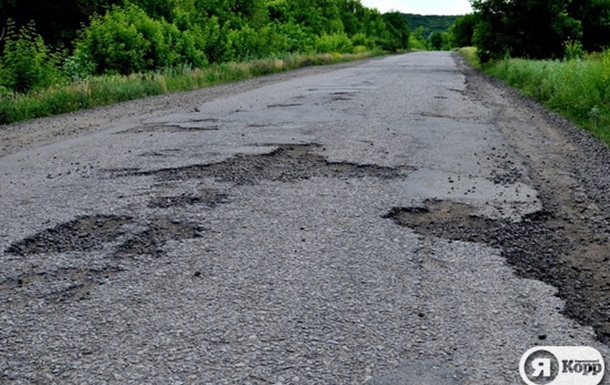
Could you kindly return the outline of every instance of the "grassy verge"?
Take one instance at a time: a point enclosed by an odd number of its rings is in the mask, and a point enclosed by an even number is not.
[[[509,85],[519,89],[522,93],[542,103],[550,109],[566,117],[591,132],[606,143],[610,145],[610,51],[588,55],[580,60],[560,61],[540,60],[506,59],[481,66],[476,56],[476,50],[472,48],[464,48],[459,51],[475,66],[483,70],[490,75],[499,78]]]
[[[227,63],[212,65],[203,69],[193,69],[187,68],[167,70],[161,73],[136,74],[128,76],[102,76],[26,94],[19,94],[0,96],[0,124],[8,124],[35,118],[49,116],[151,96],[201,88],[314,65],[325,65],[358,60],[383,54],[380,52],[364,52],[357,54],[323,54],[309,55],[291,54],[281,58],[260,60],[243,63]]]

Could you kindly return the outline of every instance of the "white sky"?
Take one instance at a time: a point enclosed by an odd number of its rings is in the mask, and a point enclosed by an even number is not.
[[[382,13],[394,10],[404,13],[410,13],[428,15],[460,15],[472,12],[469,0],[361,0],[361,3],[368,8],[376,8]]]

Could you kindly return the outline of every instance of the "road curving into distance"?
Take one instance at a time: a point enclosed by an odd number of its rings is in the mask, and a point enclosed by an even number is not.
[[[610,358],[610,245],[610,154],[608,148],[566,122],[467,66],[456,53],[428,51],[321,68],[311,68],[188,93],[166,96],[0,128],[0,262],[0,384],[317,384],[422,385],[519,384],[519,358],[534,346],[591,346]]]

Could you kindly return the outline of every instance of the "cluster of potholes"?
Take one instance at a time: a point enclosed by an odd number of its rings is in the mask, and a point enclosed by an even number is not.
[[[553,212],[544,211],[525,216],[520,222],[485,218],[475,215],[473,206],[450,201],[427,200],[419,207],[393,207],[383,217],[424,235],[459,241],[482,243],[498,249],[520,276],[540,280],[559,288],[558,295],[566,301],[565,314],[587,325],[592,325],[603,342],[610,342],[610,323],[606,313],[591,305],[590,273],[571,264],[566,257],[578,251],[579,244],[557,229],[566,226]],[[161,257],[165,254],[164,246],[167,241],[205,237],[205,229],[195,223],[188,223],[162,216],[143,220],[128,216],[97,215],[80,217],[48,229],[10,245],[4,252],[23,257],[44,253],[85,253],[92,250],[109,249],[108,255],[111,261],[131,259],[139,255]],[[210,178],[239,185],[252,185],[264,180],[290,183],[315,177],[348,179],[369,177],[387,180],[405,177],[415,169],[411,167],[387,167],[340,162],[330,162],[314,152],[319,146],[315,144],[301,145],[281,145],[269,153],[260,155],[237,155],[222,162],[146,171],[136,169],[112,171],[113,177],[151,175],[162,181]],[[94,285],[106,283],[109,276],[121,271],[118,264],[109,263],[105,268],[79,270],[63,269],[15,277],[0,283],[0,289],[26,290],[29,283],[41,281],[66,281],[72,283],[61,290],[35,294],[46,298],[63,300],[83,297]],[[198,196],[187,195],[152,197],[148,204],[148,208],[159,209],[204,204],[211,208],[228,201],[228,195],[214,190],[207,190]],[[598,294],[597,301],[603,301],[607,294]],[[506,183],[505,179],[496,183]]]
[[[12,244],[6,249],[5,253],[26,258],[39,254],[82,253],[101,251],[108,254],[108,264],[103,268],[61,268],[54,271],[46,271],[14,277],[0,283],[0,290],[21,291],[23,295],[51,300],[66,300],[74,298],[84,298],[96,284],[104,284],[110,276],[123,270],[120,263],[143,255],[155,258],[165,256],[164,244],[170,240],[182,240],[203,237],[206,231],[200,224],[181,221],[167,216],[136,218],[131,216],[101,215],[83,216],[47,229]],[[237,155],[222,162],[148,171],[134,169],[109,171],[113,178],[131,176],[152,175],[161,182],[177,182],[189,179],[213,178],[221,182],[230,182],[236,185],[253,185],[264,180],[284,182],[294,182],[315,177],[336,178],[344,179],[370,177],[392,180],[406,175],[414,169],[410,167],[391,168],[372,165],[362,165],[345,162],[329,162],[323,157],[312,152],[321,146],[313,144],[301,145],[280,145],[272,152],[260,155]],[[169,211],[173,208],[190,206],[202,204],[210,208],[228,202],[229,198],[226,193],[213,189],[205,189],[196,195],[154,196],[147,203],[148,208]]]

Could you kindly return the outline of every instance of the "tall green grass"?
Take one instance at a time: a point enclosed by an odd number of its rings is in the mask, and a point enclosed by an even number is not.
[[[292,54],[279,58],[260,60],[242,63],[230,63],[214,64],[202,69],[193,69],[186,67],[171,69],[157,73],[135,74],[127,76],[113,75],[94,77],[74,83],[54,86],[44,90],[22,94],[0,93],[0,124],[9,124],[39,117],[43,117],[143,98],[150,96],[197,89],[295,69],[308,66],[332,64],[362,59],[382,54],[382,51],[369,51],[356,54],[340,54],[334,53],[307,55]]]
[[[539,60],[507,59],[487,64],[481,67],[479,63],[473,62],[487,73],[504,81],[511,86],[519,89],[522,93],[539,101],[549,108],[570,119],[580,126],[590,131],[597,137],[610,144],[610,50],[600,53],[585,55],[582,59],[561,61]],[[474,59],[472,50],[464,49],[460,51],[470,60]]]

